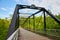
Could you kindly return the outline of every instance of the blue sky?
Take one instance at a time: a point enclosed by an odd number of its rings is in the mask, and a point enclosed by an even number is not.
[[[46,9],[50,9],[51,10],[53,14],[57,14],[60,13],[60,1],[58,0],[0,0],[0,18],[10,17],[8,16],[11,14],[13,14],[16,4],[18,4],[29,5],[33,4],[40,7],[45,7]],[[30,11],[32,10],[27,10],[27,11],[23,11],[27,13],[29,11]]]

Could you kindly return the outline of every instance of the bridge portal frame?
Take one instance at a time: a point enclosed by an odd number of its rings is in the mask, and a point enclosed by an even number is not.
[[[42,7],[37,7],[34,5],[29,6],[27,5],[23,5],[17,4],[12,18],[10,26],[8,31],[7,38],[7,39],[14,33],[17,28],[19,28],[19,13],[20,15],[19,10],[21,9],[25,9],[26,8],[39,10],[39,11],[33,14],[27,18],[27,19],[34,15],[39,13],[39,12],[43,11],[44,15],[44,30],[46,33],[46,21],[45,12],[50,16],[57,22],[60,24],[60,20],[53,15],[44,8]],[[24,24],[26,21],[23,23]]]

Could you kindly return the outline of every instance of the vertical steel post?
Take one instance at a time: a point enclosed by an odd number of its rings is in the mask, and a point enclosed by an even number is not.
[[[44,15],[44,30],[46,34],[46,20],[45,11],[43,11]]]
[[[19,28],[19,11],[17,12],[16,21],[16,25],[15,23],[16,27],[15,29]],[[18,10],[19,10],[19,9],[18,8]]]
[[[20,23],[19,16],[19,11],[18,14],[18,28],[19,26],[19,21]]]
[[[27,25],[26,29],[28,30],[28,24],[29,26],[28,22],[28,18],[27,20]]]
[[[33,29],[35,32],[35,18],[33,14]]]
[[[29,19],[29,31],[30,29],[30,17]]]

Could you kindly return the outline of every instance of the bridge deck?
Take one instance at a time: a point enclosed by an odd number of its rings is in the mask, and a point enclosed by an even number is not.
[[[48,37],[46,37],[33,33],[22,28],[20,28],[20,35],[19,40],[51,40],[53,39],[49,39]]]

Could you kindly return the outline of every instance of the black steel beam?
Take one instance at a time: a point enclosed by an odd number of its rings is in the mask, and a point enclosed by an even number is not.
[[[20,9],[29,8],[30,9],[34,9],[39,10],[44,7],[38,7],[31,5],[32,6],[24,5],[17,4],[19,8]]]
[[[43,11],[44,17],[44,30],[46,34],[46,20],[45,11]]]
[[[31,15],[26,19],[23,24],[27,21],[27,19],[28,19],[32,16],[39,13],[40,12],[42,11],[39,11]]]
[[[35,30],[35,15],[33,15],[33,30]]]
[[[60,20],[52,14],[45,9],[45,12],[50,16],[58,23],[60,24]]]
[[[18,14],[19,10],[18,12],[19,9],[17,5],[16,6],[16,7],[12,18],[10,26],[8,31],[7,38],[7,39],[12,35],[15,30],[16,25],[17,21],[17,17],[20,16]]]

